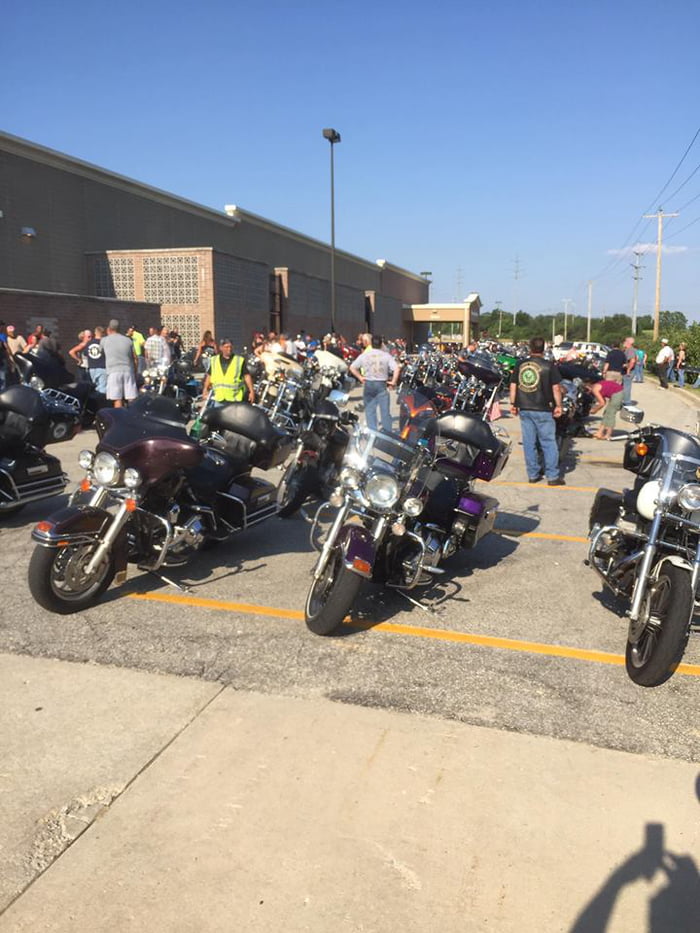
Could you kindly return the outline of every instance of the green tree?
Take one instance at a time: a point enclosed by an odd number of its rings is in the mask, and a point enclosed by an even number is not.
[[[671,333],[681,331],[685,331],[688,327],[687,319],[683,313],[679,312],[666,311],[660,311],[659,318],[659,325],[661,330]]]

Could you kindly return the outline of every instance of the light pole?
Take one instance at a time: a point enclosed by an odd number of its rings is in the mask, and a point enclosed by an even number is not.
[[[336,327],[336,304],[335,281],[335,227],[334,204],[334,144],[341,142],[341,135],[333,128],[324,128],[322,132],[324,138],[328,140],[330,144],[330,171],[331,193],[331,331],[335,333]]]

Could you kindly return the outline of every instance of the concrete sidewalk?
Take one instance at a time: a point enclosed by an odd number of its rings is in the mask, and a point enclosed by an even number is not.
[[[27,884],[33,871],[46,869],[0,917],[0,931],[314,931],[503,931],[602,930],[610,913],[615,931],[657,930],[697,930],[700,841],[699,766],[381,710],[236,692],[193,680],[16,656],[1,656],[3,755],[0,836],[3,880],[12,876],[15,892]],[[50,860],[77,832],[72,820],[84,831],[51,865]],[[13,896],[12,885],[3,885],[4,904]]]

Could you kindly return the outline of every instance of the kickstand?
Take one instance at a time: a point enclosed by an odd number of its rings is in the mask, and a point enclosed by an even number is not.
[[[163,582],[174,587],[183,593],[191,593],[191,589],[189,587],[182,585],[155,571],[152,570],[148,572]]]
[[[402,590],[397,591],[413,605],[418,608],[431,615],[434,615],[432,608],[428,606],[425,606],[410,596]]]

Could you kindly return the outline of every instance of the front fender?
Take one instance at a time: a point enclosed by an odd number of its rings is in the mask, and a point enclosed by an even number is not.
[[[52,514],[49,518],[38,523],[32,531],[32,539],[42,547],[55,548],[89,543],[102,537],[114,519],[111,513],[103,509],[91,506],[68,506]],[[128,554],[126,527],[120,532],[112,548],[116,571],[120,572],[126,567]]]
[[[374,539],[370,531],[361,525],[349,523],[343,526],[338,534],[338,543],[342,549],[345,567],[365,578],[371,578],[376,558],[376,547]]]

